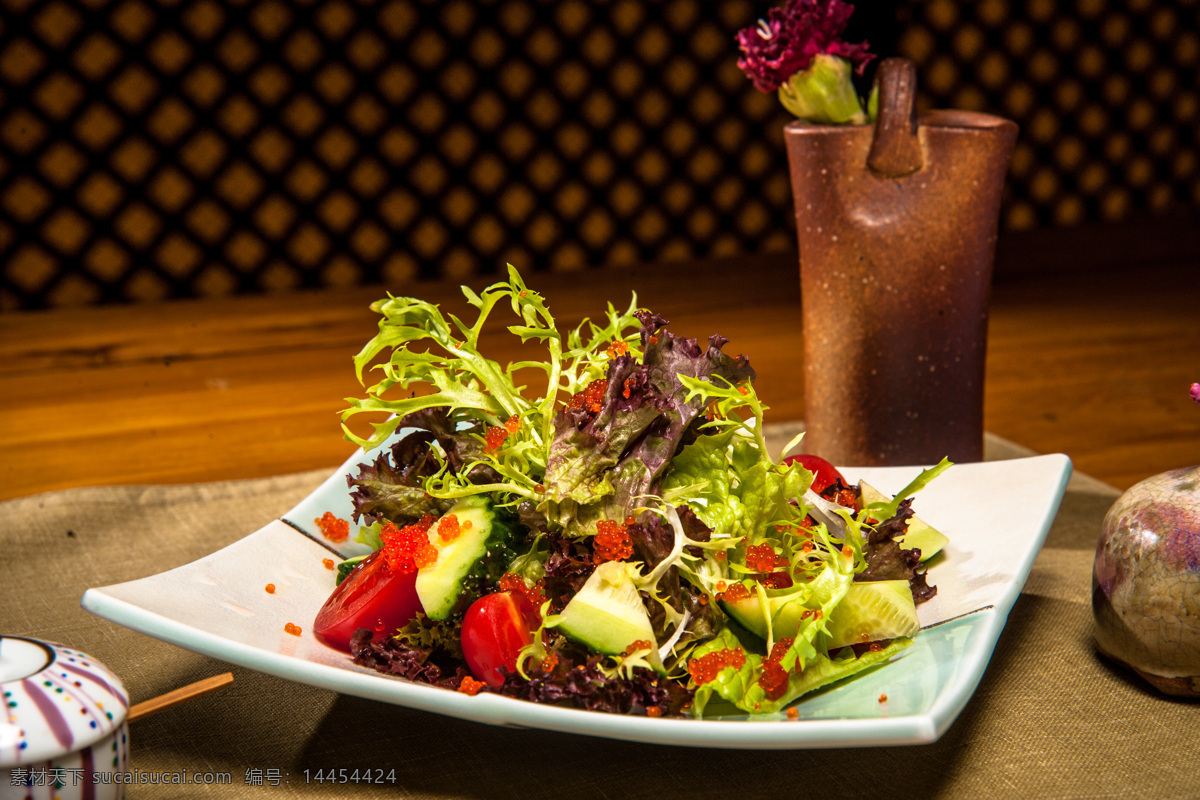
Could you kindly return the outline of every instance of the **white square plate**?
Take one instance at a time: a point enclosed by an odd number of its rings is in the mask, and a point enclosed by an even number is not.
[[[698,720],[636,717],[547,706],[485,693],[473,697],[385,675],[354,665],[346,655],[323,646],[311,636],[312,621],[333,587],[332,574],[323,563],[332,553],[313,522],[326,511],[349,519],[351,506],[344,477],[366,459],[360,452],[289,513],[237,542],[192,563],[136,581],[87,590],[81,605],[96,615],[180,647],[292,681],[426,711],[489,724],[536,728],[650,743],[722,748],[787,749],[916,744],[934,742],[948,729],[973,694],[1056,513],[1072,467],[1066,455],[1054,455],[954,466],[917,495],[914,505],[917,514],[950,537],[950,545],[930,563],[929,582],[938,587],[938,596],[919,608],[923,631],[894,662],[799,700],[797,721],[782,714]],[[918,473],[919,467],[842,469],[848,481],[864,479],[881,490],[894,494]],[[288,621],[304,629],[300,637],[283,632]],[[340,557],[361,552],[361,545],[343,545]],[[277,586],[273,595],[263,591],[268,582]]]

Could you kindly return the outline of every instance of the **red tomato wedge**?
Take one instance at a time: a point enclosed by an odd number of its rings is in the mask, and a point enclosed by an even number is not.
[[[814,492],[819,493],[839,478],[845,484],[845,479],[837,469],[827,460],[818,456],[809,454],[787,456],[782,461],[786,464],[799,463],[800,466],[814,474],[814,478],[811,488]]]
[[[318,613],[314,623],[314,636],[330,647],[349,652],[351,636],[357,629],[366,628],[374,631],[374,639],[379,640],[405,625],[422,607],[415,588],[416,571],[404,575],[391,569],[382,550],[375,552],[359,563],[337,587]]]
[[[465,614],[462,626],[461,641],[464,657],[474,676],[494,687],[503,683],[502,667],[515,672],[517,655],[522,648],[532,643],[534,634],[540,624],[538,612],[527,598],[518,592],[506,591],[483,596],[474,602]]]

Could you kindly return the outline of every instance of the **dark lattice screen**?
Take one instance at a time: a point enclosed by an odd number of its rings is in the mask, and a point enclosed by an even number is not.
[[[1022,129],[1009,176],[1009,194],[1002,224],[1011,231],[1094,221],[1117,222],[1137,215],[1166,213],[1184,207],[1200,210],[1200,3],[1195,0],[1051,0],[959,2],[934,0],[901,4],[899,52],[919,63],[923,105],[987,110],[1019,121]]]
[[[793,245],[791,202],[779,129],[786,120],[773,98],[756,93],[737,69],[733,33],[765,12],[771,3],[680,0],[602,2],[377,0],[0,0],[0,310],[386,281],[395,289],[414,278],[495,273],[506,261],[532,272],[787,250]],[[1016,118],[1023,126],[1004,217],[1007,229],[1068,225],[1200,204],[1197,152],[1198,4],[1193,0],[969,3],[859,0],[855,24],[883,56],[900,51],[919,62],[924,104],[986,109]]]

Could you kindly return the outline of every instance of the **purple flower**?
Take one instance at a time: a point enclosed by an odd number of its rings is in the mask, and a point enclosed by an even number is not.
[[[1190,388],[1190,395],[1193,400],[1200,403],[1200,383],[1193,383]]]
[[[846,58],[860,74],[873,55],[867,52],[868,43],[850,44],[839,40],[854,9],[842,0],[788,0],[784,8],[770,8],[766,19],[760,20],[757,26],[744,29],[737,34],[736,40],[743,53],[737,64],[762,92],[775,91],[796,73],[809,67],[814,57],[819,54],[829,54]]]

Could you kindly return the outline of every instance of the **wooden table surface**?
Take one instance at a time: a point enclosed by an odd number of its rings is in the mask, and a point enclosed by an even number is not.
[[[385,293],[385,286],[341,290],[0,315],[0,500],[71,487],[112,484],[177,483],[260,477],[334,466],[355,450],[341,435],[338,416],[346,397],[360,393],[350,359],[377,329],[368,304]],[[1122,488],[1166,469],[1200,463],[1200,406],[1189,399],[1189,384],[1200,379],[1200,266],[1182,266],[1023,278],[996,284],[991,310],[985,409],[986,429],[1039,452],[1066,452],[1081,471]],[[798,278],[791,258],[767,258],[684,267],[525,276],[544,295],[562,326],[602,314],[607,300],[624,307],[635,288],[640,302],[665,315],[677,333],[704,339],[716,332],[731,339],[726,351],[750,356],[771,422],[803,418]],[[457,286],[431,283],[393,289],[466,311]],[[498,361],[513,357],[511,336],[498,328],[487,344]],[[472,281],[480,289],[494,279]]]

